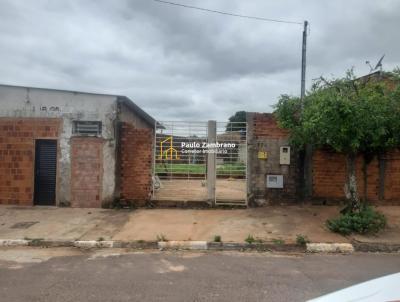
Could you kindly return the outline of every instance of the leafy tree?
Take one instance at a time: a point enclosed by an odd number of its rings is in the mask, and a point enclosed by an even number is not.
[[[229,121],[226,127],[226,132],[239,131],[246,131],[246,112],[244,111],[237,111],[236,113],[229,118]]]
[[[326,79],[322,77],[316,80],[304,100],[303,109],[299,98],[282,95],[277,103],[275,113],[280,125],[291,130],[291,138],[294,144],[303,147],[307,144],[317,147],[329,147],[335,151],[346,154],[347,170],[347,179],[345,189],[346,196],[349,201],[347,209],[353,211],[360,208],[360,199],[358,194],[355,164],[357,155],[363,155],[366,165],[376,154],[381,154],[394,147],[400,146],[400,88],[399,84],[400,74],[399,69],[387,74],[391,78],[390,83],[371,77],[356,79],[351,69],[345,77],[337,79]]]

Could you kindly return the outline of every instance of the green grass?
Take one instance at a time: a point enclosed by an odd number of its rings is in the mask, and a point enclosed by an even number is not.
[[[156,173],[162,173],[183,174],[188,174],[186,173],[195,174],[202,174],[206,173],[206,166],[202,164],[183,164],[169,163],[163,164],[157,163],[156,166]]]
[[[206,174],[206,164],[191,164],[169,163],[162,164],[157,162],[156,167],[156,173],[160,173],[183,174]],[[231,164],[225,163],[226,164],[217,165],[217,174],[224,175],[244,175],[246,167],[245,164],[239,163],[235,163]]]

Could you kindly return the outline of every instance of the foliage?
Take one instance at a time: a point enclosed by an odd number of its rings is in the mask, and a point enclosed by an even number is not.
[[[327,220],[327,226],[331,231],[339,233],[343,235],[348,235],[352,233],[367,234],[372,234],[376,233],[385,227],[387,222],[385,216],[381,213],[377,211],[371,206],[363,206],[360,210],[346,213],[335,219]]]
[[[249,243],[247,244],[252,244],[256,242],[256,240],[253,236],[249,234],[245,239],[245,242]]]
[[[214,238],[214,240],[212,241],[217,242],[221,242],[222,240],[220,235],[215,235]]]
[[[238,131],[242,131],[242,130],[246,131],[246,112],[244,111],[237,111],[236,113],[229,118],[229,121],[226,127],[226,132]]]
[[[304,102],[304,109],[301,114],[300,98],[284,95],[279,99],[275,113],[281,126],[291,130],[291,138],[296,145],[304,146],[306,144],[311,144],[315,146],[328,146],[338,152],[350,153],[365,152],[376,152],[400,145],[400,121],[398,117],[400,113],[400,88],[398,84],[394,89],[387,86],[384,81],[370,80],[360,80],[355,78],[352,70],[349,70],[344,78],[328,80],[321,78],[315,81],[310,92],[306,96]]]
[[[299,98],[286,95],[281,96],[275,108],[275,112],[279,125],[290,130],[292,143],[302,148],[307,144],[317,147],[329,147],[335,151],[347,154],[348,174],[346,192],[352,210],[360,207],[359,202],[355,170],[355,162],[357,155],[362,154],[367,164],[374,155],[381,154],[391,148],[400,146],[400,70],[396,70],[391,73],[385,73],[385,79],[381,80],[373,77],[355,78],[353,70],[349,70],[343,78],[328,80],[322,77],[315,81],[311,90],[307,93],[302,106]]]
[[[296,243],[299,245],[304,246],[308,243],[310,243],[310,241],[307,236],[300,234],[299,233],[296,237]]]

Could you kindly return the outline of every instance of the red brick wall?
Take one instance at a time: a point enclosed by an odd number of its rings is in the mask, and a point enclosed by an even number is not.
[[[313,197],[322,198],[340,199],[344,198],[344,186],[346,179],[346,162],[345,155],[325,150],[316,150],[313,156]],[[391,151],[386,157],[385,185],[384,196],[384,200],[400,205],[400,151]],[[367,171],[367,197],[369,201],[378,203],[379,199],[379,163],[376,157],[368,164]],[[356,173],[359,196],[364,198],[364,189],[363,158],[359,156],[356,162]]]
[[[137,129],[127,123],[122,123],[121,128],[120,154],[121,192],[120,192],[122,200],[133,201],[140,205],[144,205],[147,200],[149,200],[151,192],[151,187],[153,140],[153,133],[152,129]]]
[[[276,120],[272,113],[255,113],[253,117],[253,122],[252,126],[253,130],[253,135],[255,139],[262,138],[285,138],[289,136],[289,131],[285,129],[279,128]]]
[[[397,201],[400,206],[400,150],[395,150],[388,153],[387,156],[386,168],[385,183],[385,199],[390,200]]]
[[[33,205],[34,181],[34,155],[35,139],[58,139],[60,128],[60,119],[56,118],[0,118],[0,204],[8,204]]]
[[[102,179],[103,169],[102,165],[103,159],[103,139],[99,138],[83,137],[73,137],[71,140],[71,207],[85,207],[98,208],[102,206],[101,201]]]
[[[328,151],[316,150],[313,157],[313,197],[334,198],[342,198],[344,195],[343,190],[346,177],[346,173],[345,158],[343,155]]]

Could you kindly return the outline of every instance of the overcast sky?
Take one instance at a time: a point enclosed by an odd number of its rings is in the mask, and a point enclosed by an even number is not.
[[[223,121],[237,110],[270,112],[280,94],[298,95],[300,91],[301,43],[302,25],[263,22],[226,16],[166,5],[149,0],[87,1],[36,1],[0,0],[0,83],[7,84],[127,95],[157,120],[202,120],[215,119]],[[308,20],[311,26],[308,44],[307,67],[307,88],[313,79],[321,75],[342,76],[347,68],[354,66],[357,74],[362,75],[370,71],[364,62],[369,59],[374,65],[382,54],[386,54],[383,65],[386,71],[400,65],[400,0],[295,1],[257,0],[176,0],[176,2],[213,9],[261,17],[299,21]]]

